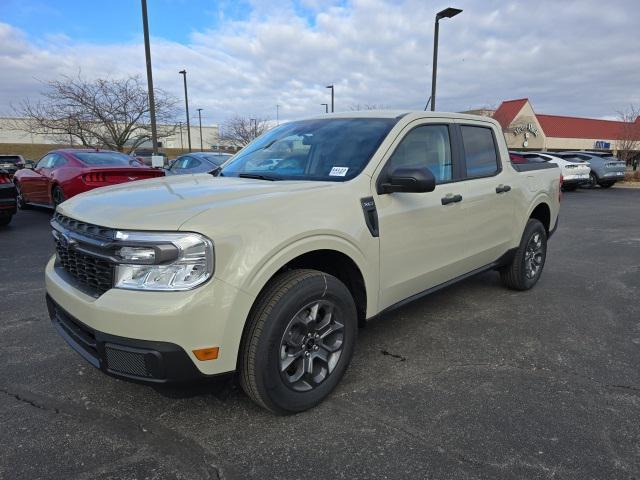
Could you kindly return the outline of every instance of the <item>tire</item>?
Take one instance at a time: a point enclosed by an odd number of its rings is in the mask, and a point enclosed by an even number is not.
[[[351,360],[357,333],[357,315],[354,301],[347,287],[338,279],[328,274],[314,270],[290,270],[275,277],[260,294],[249,316],[239,355],[240,383],[247,395],[257,404],[277,414],[289,414],[303,411],[315,406],[328,396],[342,378]],[[307,372],[308,367],[311,371],[311,376]]]
[[[10,221],[11,222],[13,215],[1,215],[0,218],[0,227],[3,227],[9,225]]]
[[[586,185],[585,183],[585,187],[590,188],[595,188],[598,184],[598,179],[594,172],[590,172],[590,176],[589,181]]]
[[[573,184],[571,185],[563,185],[562,189],[564,190],[562,191],[574,191],[577,189],[577,185]]]
[[[26,201],[22,193],[19,183],[16,182],[15,184],[17,192],[17,204],[18,208],[22,210],[26,210],[31,208],[29,204]]]
[[[609,188],[613,186],[615,182],[604,182],[600,183],[601,188],[605,188],[605,189]]]
[[[52,190],[52,202],[54,209],[61,203],[65,201],[66,199],[63,191],[60,186],[56,185],[55,185]]]
[[[510,289],[523,291],[532,288],[537,282],[541,276],[546,258],[547,240],[546,230],[540,221],[536,219],[530,219],[527,223],[519,246],[510,264],[504,267],[500,271],[501,282]],[[535,268],[535,272],[531,273],[533,268]],[[537,253],[532,256],[532,251]]]

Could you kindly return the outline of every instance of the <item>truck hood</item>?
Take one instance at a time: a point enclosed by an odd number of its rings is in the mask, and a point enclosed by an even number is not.
[[[229,177],[214,177],[208,174],[165,177],[128,183],[96,189],[76,196],[59,205],[57,211],[62,214],[81,221],[110,228],[149,230],[176,230],[189,219],[211,208],[219,208],[241,202],[261,202],[261,212],[266,212],[264,204],[270,199],[295,192],[330,188],[337,185],[333,182],[288,181],[270,181]]]

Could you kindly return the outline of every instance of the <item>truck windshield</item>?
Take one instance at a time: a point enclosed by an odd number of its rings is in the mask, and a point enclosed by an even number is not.
[[[251,143],[223,168],[220,176],[237,176],[273,180],[290,180],[346,181],[353,178],[361,172],[391,129],[398,121],[394,118],[333,118],[297,121],[282,125],[266,133]]]

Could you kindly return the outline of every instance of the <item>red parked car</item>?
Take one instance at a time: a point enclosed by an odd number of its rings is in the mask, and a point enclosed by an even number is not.
[[[63,149],[50,152],[40,159],[33,169],[21,169],[15,174],[14,179],[18,195],[18,204],[21,209],[31,204],[55,207],[65,200],[78,194],[99,187],[155,177],[164,176],[164,171],[147,167],[134,158],[122,153],[107,150],[75,149]]]

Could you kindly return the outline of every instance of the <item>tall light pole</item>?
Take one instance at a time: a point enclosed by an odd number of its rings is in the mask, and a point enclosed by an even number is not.
[[[431,111],[435,111],[436,97],[436,85],[437,63],[438,47],[439,25],[439,20],[443,18],[450,18],[456,16],[463,11],[460,9],[449,7],[437,13],[435,18],[434,39],[433,61],[432,76],[431,108]]]
[[[325,106],[325,113],[328,113],[328,105],[327,103],[323,103],[320,105]]]
[[[150,113],[150,118],[152,139],[153,153],[158,154],[158,145],[156,123],[155,105],[152,72],[148,24],[147,9],[147,5],[146,0],[141,0],[144,38],[145,48],[146,68],[148,87],[148,97]]]
[[[276,104],[276,122],[278,126],[279,124],[279,111],[280,105],[278,104]]]
[[[253,118],[249,121],[252,122],[254,127],[253,128],[253,138],[255,139],[257,136],[257,119]]]
[[[333,84],[328,86],[325,88],[331,89],[331,111],[333,114],[334,110],[334,86]]]
[[[180,71],[179,70],[179,74],[183,75],[184,85],[185,98],[186,116],[187,131],[188,145],[188,149],[190,153],[192,150],[191,144],[190,127],[189,111],[188,102],[187,81],[186,77],[187,73],[185,69],[184,69]]]
[[[199,122],[200,141],[201,147],[201,151],[204,151],[203,148],[202,126],[201,117],[201,112],[203,109],[198,107],[197,112],[198,110]]]

